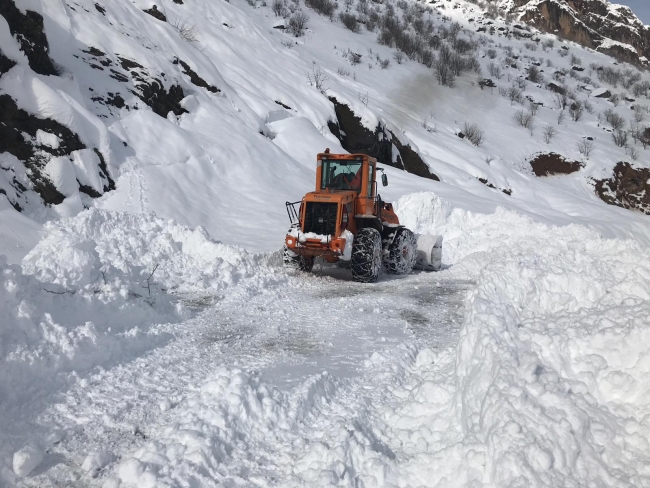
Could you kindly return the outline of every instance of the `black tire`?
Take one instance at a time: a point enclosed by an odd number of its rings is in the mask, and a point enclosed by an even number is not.
[[[358,282],[368,283],[372,283],[377,281],[381,267],[382,257],[382,250],[381,235],[376,229],[370,228],[365,228],[358,231],[354,239],[351,260],[351,269],[353,279]]]
[[[285,245],[283,249],[283,263],[286,268],[298,271],[311,272],[313,268],[314,262],[314,257],[306,257],[296,254]]]
[[[396,235],[393,241],[389,246],[387,255],[384,258],[383,264],[385,268],[386,272],[393,274],[407,274],[411,272],[417,260],[417,238],[409,229],[401,228],[396,231]]]

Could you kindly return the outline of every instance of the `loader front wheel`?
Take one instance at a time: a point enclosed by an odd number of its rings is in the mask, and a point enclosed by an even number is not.
[[[358,282],[369,283],[376,282],[381,268],[382,254],[381,234],[375,228],[365,228],[358,231],[354,239],[350,265],[353,279]]]
[[[397,234],[388,249],[388,253],[384,259],[384,266],[387,272],[393,274],[407,274],[411,272],[417,260],[417,239],[413,232],[405,228],[401,228],[396,231]]]
[[[296,254],[285,245],[283,249],[283,263],[286,268],[299,271],[307,272],[311,272],[313,268],[314,262],[314,257],[307,257]]]

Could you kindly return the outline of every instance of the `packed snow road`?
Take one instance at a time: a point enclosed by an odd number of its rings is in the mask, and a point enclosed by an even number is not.
[[[232,485],[261,486],[318,484],[324,475],[359,487],[363,477],[352,471],[331,472],[319,464],[346,465],[324,460],[318,452],[324,442],[354,443],[341,448],[340,456],[365,457],[359,462],[372,464],[375,457],[399,463],[404,455],[396,446],[388,446],[377,423],[388,402],[400,404],[399,390],[422,349],[443,350],[456,344],[469,282],[423,273],[399,277],[385,277],[378,284],[368,285],[350,282],[349,271],[328,267],[321,272],[318,266],[312,275],[290,275],[279,284],[262,292],[241,287],[224,297],[198,295],[183,297],[186,304],[202,311],[189,322],[159,327],[159,334],[170,333],[176,338],[143,357],[78,382],[39,417],[39,425],[61,437],[33,476],[24,481],[24,486],[89,486],[121,482],[138,486]]]

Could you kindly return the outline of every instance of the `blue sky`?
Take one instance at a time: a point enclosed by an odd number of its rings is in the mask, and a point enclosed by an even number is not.
[[[650,24],[650,0],[612,0],[612,3],[616,3],[626,5],[632,8],[634,12],[639,18],[642,21],[647,25]]]

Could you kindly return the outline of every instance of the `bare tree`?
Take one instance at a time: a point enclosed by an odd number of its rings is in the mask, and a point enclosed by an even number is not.
[[[561,110],[558,116],[557,121],[558,126],[562,124],[564,121],[566,117],[566,113],[565,110]]]
[[[594,146],[593,142],[586,139],[583,139],[582,141],[578,143],[578,149],[580,153],[581,154],[586,158],[588,159],[590,155],[594,148]]]
[[[549,144],[557,133],[557,131],[552,125],[548,124],[544,127],[543,133],[544,141],[548,144]]]

